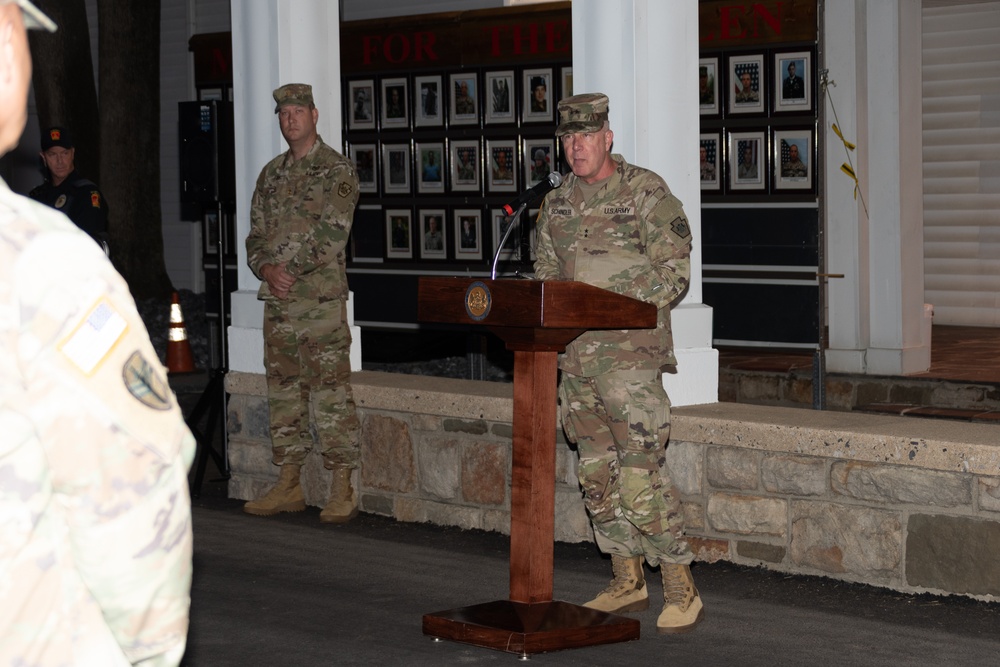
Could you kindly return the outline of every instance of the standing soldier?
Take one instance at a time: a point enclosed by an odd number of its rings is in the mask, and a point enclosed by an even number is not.
[[[126,284],[105,256],[64,214],[14,193],[0,179],[0,348],[0,525],[0,665],[77,665],[173,667],[180,663],[186,646],[192,570],[192,538],[187,473],[196,448]],[[27,0],[0,0],[0,154],[14,149],[25,126],[31,63],[25,27],[55,30],[54,24]]]
[[[669,401],[662,384],[662,370],[675,365],[669,309],[687,288],[690,271],[691,234],[681,205],[659,176],[610,153],[614,135],[608,125],[608,97],[597,92],[560,100],[557,132],[572,172],[544,201],[539,218],[535,277],[541,280],[576,280],[655,304],[659,310],[656,329],[586,332],[570,344],[559,360],[561,418],[568,439],[578,444],[579,476],[599,548],[611,555],[614,577],[609,586],[585,606],[612,613],[645,610],[649,605],[642,561],[661,568],[665,604],[656,624],[660,632],[677,633],[691,630],[702,618],[702,603],[688,567],[694,557],[683,537],[682,506],[664,459],[669,430]]]
[[[251,204],[251,230],[246,242],[249,266],[263,282],[257,296],[264,301],[264,339],[273,463],[280,466],[279,482],[262,497],[244,504],[247,513],[263,516],[305,510],[299,472],[314,444],[310,426],[314,426],[325,468],[334,472],[330,498],[319,516],[324,523],[344,523],[357,515],[357,500],[350,478],[359,461],[359,424],[350,383],[350,333],[347,321],[347,284],[345,250],[358,197],[358,180],[351,162],[323,142],[317,131],[318,114],[309,84],[287,84],[273,91],[281,132],[290,149],[266,164],[257,181]]]

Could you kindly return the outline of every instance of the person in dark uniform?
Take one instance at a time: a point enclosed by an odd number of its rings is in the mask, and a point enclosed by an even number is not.
[[[29,192],[29,197],[64,213],[82,230],[88,234],[108,252],[108,210],[106,202],[97,185],[76,172],[74,162],[75,150],[70,133],[64,127],[52,127],[42,132],[40,154],[45,166],[45,182]]]

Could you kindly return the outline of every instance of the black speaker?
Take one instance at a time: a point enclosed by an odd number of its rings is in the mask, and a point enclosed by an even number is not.
[[[181,202],[185,204],[201,204],[217,202],[233,202],[235,198],[235,164],[233,130],[233,107],[231,102],[213,100],[178,103]]]

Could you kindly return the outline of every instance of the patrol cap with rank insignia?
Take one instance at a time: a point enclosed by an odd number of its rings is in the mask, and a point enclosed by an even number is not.
[[[314,102],[311,85],[298,83],[286,84],[274,90],[273,96],[276,103],[275,112],[276,114],[282,106],[291,105],[309,107],[313,106]]]
[[[589,93],[577,95],[560,100],[558,104],[559,122],[555,135],[559,137],[568,134],[599,131],[608,120],[609,100],[604,93]]]

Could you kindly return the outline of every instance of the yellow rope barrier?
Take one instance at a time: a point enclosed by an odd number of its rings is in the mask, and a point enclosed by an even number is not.
[[[835,121],[831,126],[834,132],[840,139],[844,146],[848,161],[841,165],[840,170],[854,181],[854,195],[855,201],[860,197],[866,218],[868,217],[868,211],[854,166],[851,157],[851,152],[856,149],[856,145],[845,138],[839,127],[839,120],[833,100],[829,92],[829,87],[836,87],[835,81],[828,79],[828,70],[822,70],[820,74],[821,82],[821,91],[829,102]]]

